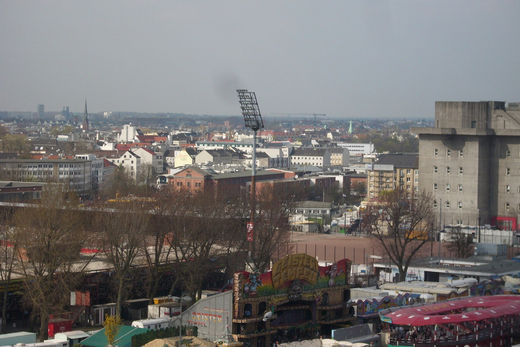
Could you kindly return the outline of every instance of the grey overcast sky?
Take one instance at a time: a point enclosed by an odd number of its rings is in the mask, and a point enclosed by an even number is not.
[[[201,114],[240,114],[234,89],[245,88],[255,91],[263,113],[324,113],[336,117],[433,117],[435,100],[520,100],[520,1],[514,0],[429,0],[389,1],[305,0],[182,0],[146,1],[124,0],[46,1],[0,0],[0,110],[20,110],[35,111],[39,103],[45,104],[46,110],[60,110],[66,104],[75,112],[82,111],[84,98],[88,99],[89,111],[179,112]]]

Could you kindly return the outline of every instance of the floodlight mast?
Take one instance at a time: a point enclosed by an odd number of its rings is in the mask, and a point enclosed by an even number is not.
[[[251,92],[246,89],[238,89],[237,91],[242,113],[246,127],[253,130],[253,140],[252,163],[251,190],[251,210],[250,221],[248,224],[248,234],[247,239],[249,243],[248,257],[251,261],[254,233],[254,220],[256,205],[256,182],[255,178],[256,174],[256,139],[258,130],[264,128],[264,125],[256,97],[255,92]]]

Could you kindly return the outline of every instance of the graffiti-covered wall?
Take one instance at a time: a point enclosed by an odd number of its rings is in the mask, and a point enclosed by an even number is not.
[[[197,330],[198,336],[212,341],[223,338],[231,333],[232,317],[232,306],[233,294],[231,290],[226,292],[210,296],[200,300],[183,312],[181,317],[183,326],[196,326]]]

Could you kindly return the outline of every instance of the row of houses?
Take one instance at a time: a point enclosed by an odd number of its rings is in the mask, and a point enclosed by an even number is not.
[[[292,148],[290,151],[285,148],[258,148],[256,155],[256,166],[260,168],[283,168],[307,166],[312,166],[325,169],[333,167],[346,167],[349,163],[349,153],[348,149],[339,147],[331,148]],[[236,165],[251,166],[251,152],[238,150],[238,147],[233,146],[234,143],[225,142],[222,148],[215,146],[203,146],[191,147],[181,148],[177,150],[168,153],[166,159],[167,163],[177,168],[192,165]],[[198,151],[197,148],[205,148]]]
[[[42,182],[53,181],[66,182],[74,190],[78,192],[86,192],[98,189],[108,182],[116,167],[122,167],[130,177],[137,181],[143,181],[147,178],[150,183],[153,178],[164,173],[166,167],[165,162],[171,164],[175,167],[233,165],[240,167],[247,167],[251,160],[246,154],[230,149],[203,150],[198,153],[192,146],[174,151],[174,158],[172,162],[169,152],[163,153],[160,149],[156,152],[146,147],[132,146],[121,154],[117,151],[99,151],[95,154],[80,154],[70,158],[49,158],[42,157],[35,159],[0,159],[0,179],[19,181],[37,181]],[[294,164],[303,166],[310,165],[324,168],[331,165],[330,155],[332,151],[325,149],[295,149],[293,152]],[[281,155],[282,151],[278,149],[280,155],[271,157],[265,152],[258,152],[257,157],[257,168],[288,168],[289,159]],[[243,171],[239,173],[221,173],[221,181],[228,175],[230,179],[241,176],[248,177],[248,173]],[[348,161],[348,150],[341,150],[341,159],[335,159],[338,164]],[[204,182],[193,183],[192,187],[204,186]],[[190,182],[179,182],[175,183],[186,187]],[[264,175],[260,170],[258,177]],[[271,173],[265,177],[272,177]]]

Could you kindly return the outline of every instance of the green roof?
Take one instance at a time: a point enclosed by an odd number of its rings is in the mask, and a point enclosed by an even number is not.
[[[148,329],[132,327],[132,326],[121,325],[113,345],[117,345],[119,347],[131,347],[132,345],[131,340],[133,335],[138,335],[144,333],[148,331]],[[89,337],[81,342],[81,346],[96,347],[107,347],[108,343],[105,333],[105,329],[102,329],[93,335]]]

